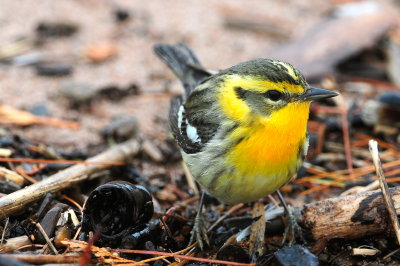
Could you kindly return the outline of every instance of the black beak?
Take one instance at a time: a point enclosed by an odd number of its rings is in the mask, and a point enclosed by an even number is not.
[[[333,97],[338,96],[338,93],[331,91],[323,89],[310,87],[306,90],[306,92],[301,95],[300,98],[304,101],[311,101],[320,99],[329,98]]]

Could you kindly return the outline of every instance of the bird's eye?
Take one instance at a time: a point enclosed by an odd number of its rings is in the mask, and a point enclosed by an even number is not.
[[[264,92],[265,97],[266,97],[273,101],[277,101],[281,99],[283,95],[282,93],[276,90],[270,90],[265,93]]]

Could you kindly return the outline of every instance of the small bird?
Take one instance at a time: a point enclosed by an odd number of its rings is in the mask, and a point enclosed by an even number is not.
[[[183,84],[186,93],[172,98],[169,116],[170,128],[181,149],[182,157],[192,175],[206,192],[226,204],[232,204],[252,202],[268,195],[279,189],[293,178],[300,167],[307,153],[308,144],[307,125],[311,100],[323,99],[337,96],[337,92],[310,87],[301,73],[290,64],[282,61],[269,59],[256,59],[241,63],[226,69],[213,73],[205,69],[191,50],[184,44],[171,45],[159,44],[154,47],[155,53],[168,65]]]

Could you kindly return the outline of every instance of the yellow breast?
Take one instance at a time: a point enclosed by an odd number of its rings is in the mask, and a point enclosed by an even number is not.
[[[289,104],[283,108],[272,113],[270,117],[266,118],[259,116],[253,124],[246,127],[240,127],[233,133],[231,137],[236,138],[240,136],[246,136],[232,151],[227,157],[227,161],[231,162],[240,172],[250,174],[264,174],[266,175],[284,170],[294,163],[299,155],[299,150],[306,138],[306,129],[309,111],[309,103],[305,102],[299,103],[294,102]]]
[[[233,204],[241,202],[250,202],[266,196],[272,193],[288,182],[295,174],[302,162],[302,149],[306,141],[306,128],[309,110],[309,103],[290,103],[285,107],[274,113],[267,119],[260,117],[252,126],[239,128],[232,134],[232,138],[244,135],[248,137],[244,139],[227,155],[226,160],[235,170],[235,171],[220,177],[214,187],[208,189],[212,194],[222,201],[229,204]]]

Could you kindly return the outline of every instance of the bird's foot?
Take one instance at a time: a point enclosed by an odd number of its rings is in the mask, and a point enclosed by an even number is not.
[[[198,212],[195,218],[194,225],[191,232],[191,236],[189,244],[190,245],[197,241],[199,246],[202,251],[204,247],[204,241],[208,246],[209,244],[209,240],[207,234],[207,230],[204,217],[203,216],[201,212]]]
[[[303,237],[302,236],[301,228],[297,222],[295,211],[295,210],[291,205],[287,205],[287,208],[285,208],[285,216],[286,222],[285,231],[283,236],[282,245],[289,239],[288,245],[291,246],[295,243],[296,239],[296,235],[297,236]]]

